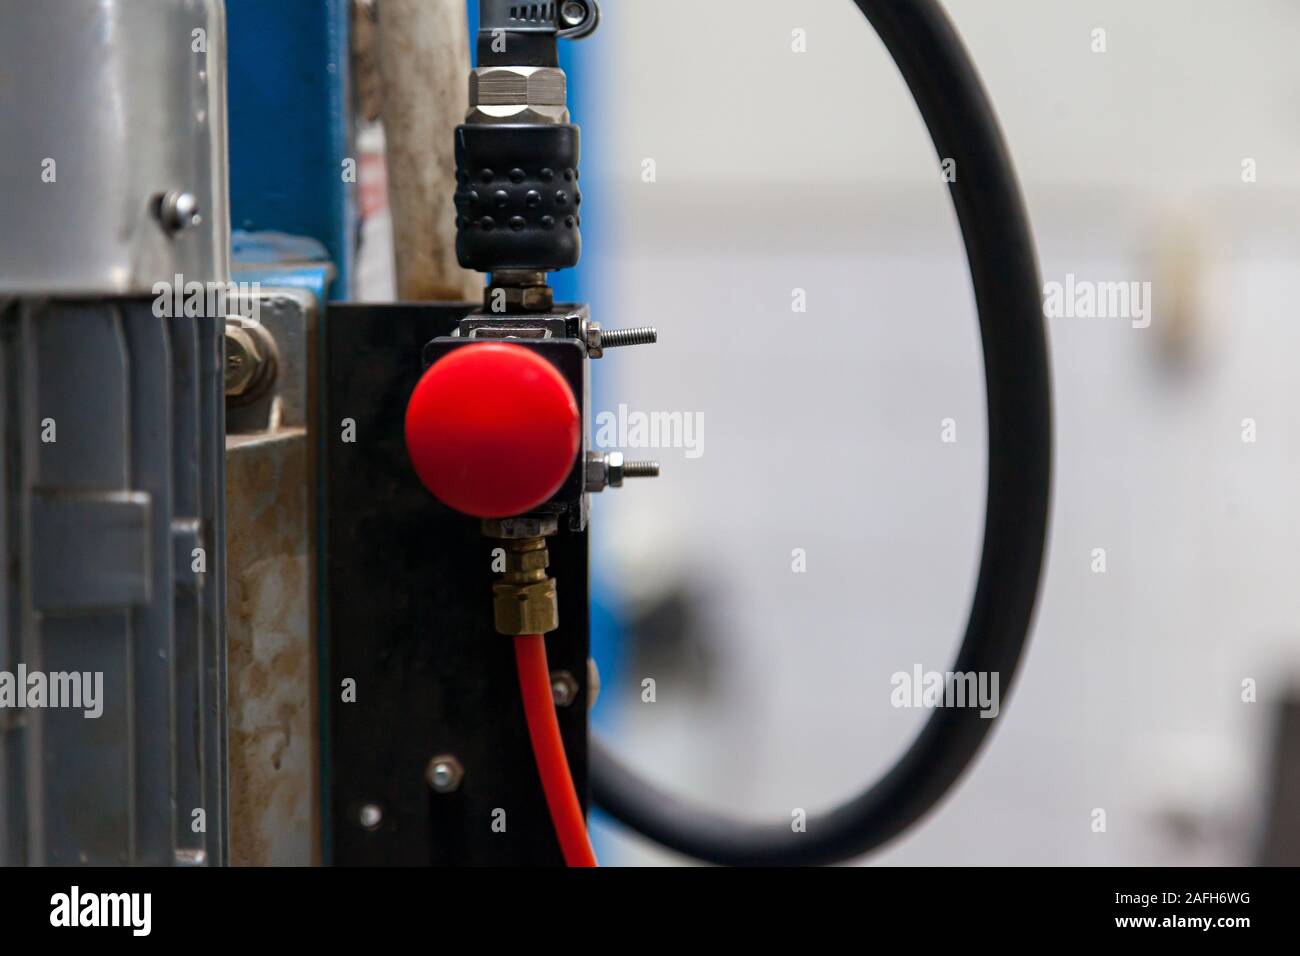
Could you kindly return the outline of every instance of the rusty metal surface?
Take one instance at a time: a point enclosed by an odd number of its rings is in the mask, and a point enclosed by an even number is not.
[[[264,329],[274,338],[281,364],[274,392],[260,407],[245,407],[229,418],[227,440],[228,680],[230,812],[230,860],[233,865],[310,865],[320,862],[319,746],[315,606],[313,422],[316,299],[300,289],[261,289],[260,316]]]
[[[227,446],[228,578],[227,601],[229,717],[230,858],[233,865],[308,865],[318,860],[317,737],[315,715],[316,662],[312,638],[313,587],[310,556],[309,451],[305,428],[288,428],[266,435],[229,437]]]

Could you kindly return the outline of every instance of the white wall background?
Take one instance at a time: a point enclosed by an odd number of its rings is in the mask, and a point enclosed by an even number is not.
[[[676,575],[710,587],[726,678],[703,694],[670,676],[650,706],[635,694],[640,674],[605,690],[620,709],[619,749],[647,774],[736,815],[780,817],[833,804],[878,775],[913,736],[925,713],[891,708],[889,675],[916,664],[946,670],[963,626],[979,554],[985,463],[981,368],[972,299],[957,231],[926,135],[892,63],[849,0],[609,3],[603,25],[605,109],[581,121],[600,125],[610,276],[595,302],[607,326],[657,324],[661,344],[604,358],[605,404],[704,413],[704,456],[661,450],[666,475],[596,501],[597,558],[636,594]],[[872,860],[896,863],[1246,862],[1251,858],[1273,700],[1300,664],[1300,600],[1295,557],[1300,520],[1300,323],[1300,57],[1300,7],[1284,1],[954,0],[948,5],[985,79],[1015,157],[1036,229],[1044,278],[1153,282],[1153,325],[1139,330],[1123,320],[1052,319],[1057,441],[1053,534],[1033,645],[1003,722],[971,773],[928,822]],[[620,863],[672,859],[608,828]],[[1260,703],[1241,702],[1242,679],[1258,680]],[[940,442],[940,421],[957,419],[958,442]],[[808,573],[790,572],[794,547],[807,549]],[[1241,442],[1241,419],[1258,421],[1258,442]],[[793,288],[807,290],[808,312],[791,314]],[[1107,810],[1107,833],[1090,831],[1092,809]],[[1107,574],[1089,570],[1096,547],[1107,549]],[[806,30],[807,53],[791,52],[793,29]],[[1094,28],[1106,29],[1107,52],[1091,52]],[[1257,163],[1258,182],[1242,183],[1243,159]],[[642,182],[642,159],[655,159],[657,181]]]

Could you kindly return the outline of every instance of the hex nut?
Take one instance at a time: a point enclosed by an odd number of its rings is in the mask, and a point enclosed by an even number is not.
[[[599,492],[604,490],[608,483],[608,465],[606,455],[600,452],[589,452],[585,468],[585,489],[589,492]]]
[[[484,519],[482,523],[482,532],[486,537],[503,540],[546,537],[557,533],[559,522],[556,516],[527,516],[496,519]]]
[[[548,579],[525,585],[498,583],[493,585],[494,624],[498,633],[512,636],[547,633],[558,629],[558,605],[555,579]]]
[[[622,452],[612,451],[606,454],[607,476],[608,486],[617,488],[622,486],[624,478],[624,466],[625,458]]]
[[[225,329],[225,367],[224,384],[225,394],[229,396],[242,396],[249,388],[257,376],[259,367],[264,359],[256,339],[249,330],[236,322],[227,322]]]
[[[469,100],[471,107],[490,106],[565,106],[567,93],[567,80],[563,70],[553,67],[507,66],[489,66],[471,71],[469,82]]]
[[[549,565],[549,556],[546,547],[523,551],[507,548],[506,553],[506,573],[517,573],[544,572]]]
[[[469,82],[469,109],[465,117],[467,123],[529,123],[560,124],[568,122],[567,97],[567,81],[563,71],[553,67],[493,66],[471,70]]]

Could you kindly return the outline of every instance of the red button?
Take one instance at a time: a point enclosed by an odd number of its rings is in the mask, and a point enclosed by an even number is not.
[[[507,517],[529,512],[553,497],[570,473],[580,445],[580,417],[573,391],[555,367],[533,351],[512,343],[490,343],[462,346],[431,365],[415,388],[406,411],[405,434],[408,453],[422,483],[443,503],[466,514],[487,518]]]

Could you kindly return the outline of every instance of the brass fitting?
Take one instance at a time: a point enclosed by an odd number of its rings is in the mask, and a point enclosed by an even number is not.
[[[500,543],[505,550],[506,566],[502,578],[493,585],[495,627],[498,632],[505,635],[543,634],[558,629],[558,609],[556,583],[546,572],[549,562],[545,538],[541,537],[501,538]]]

